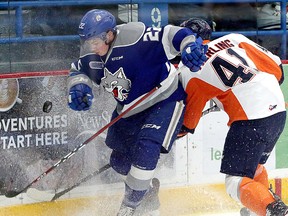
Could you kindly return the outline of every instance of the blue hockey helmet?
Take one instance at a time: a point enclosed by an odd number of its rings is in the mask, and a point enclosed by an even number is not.
[[[185,21],[180,24],[181,27],[185,27],[190,28],[190,29],[204,40],[210,40],[212,34],[212,30],[210,26],[205,20],[198,18],[191,18]]]
[[[116,20],[114,16],[109,12],[105,10],[102,10],[94,9],[89,11],[88,11],[81,20],[78,30],[78,33],[80,37],[80,39],[85,40],[96,36],[105,39],[106,35],[106,34],[109,30],[114,31],[115,31],[116,24]]]

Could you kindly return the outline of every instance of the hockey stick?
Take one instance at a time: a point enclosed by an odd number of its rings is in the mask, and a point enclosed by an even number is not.
[[[201,116],[204,116],[211,112],[212,112],[220,109],[218,107],[215,103],[215,105],[203,111]]]
[[[35,189],[37,188],[28,188],[26,192],[26,194],[29,198],[34,200],[37,201],[43,202],[45,201],[49,201],[54,197],[55,193],[56,192],[49,191],[51,192]]]
[[[58,193],[50,191],[45,191],[39,190],[35,188],[28,188],[26,192],[26,195],[30,198],[37,201],[45,202],[49,201],[53,201],[57,199],[67,193],[71,190],[83,183],[87,181],[93,177],[105,171],[111,167],[109,164],[107,164],[95,171],[91,174],[82,179],[78,182],[72,186]]]
[[[150,96],[157,90],[159,89],[167,83],[171,82],[172,79],[173,81],[175,77],[179,74],[181,70],[178,69],[177,72],[176,72],[169,76],[159,84],[159,85],[155,87],[135,102],[129,107],[103,127],[99,130],[93,135],[70,152],[56,163],[44,172],[34,180],[21,190],[17,191],[14,190],[6,191],[5,196],[9,198],[15,197],[16,196],[24,192],[25,191],[37,182],[39,181],[52,171],[61,164],[71,157],[78,151],[84,147],[89,143],[95,138],[111,126],[113,125],[125,115],[132,110],[143,101]]]
[[[105,165],[99,169],[88,175],[72,186],[62,191],[55,194],[54,197],[50,200],[53,201],[54,201],[59,198],[73,189],[77,187],[83,183],[89,180],[93,177],[109,169],[112,166],[109,164],[107,164]]]
[[[78,186],[94,177],[94,176],[99,174],[105,171],[111,167],[110,164],[106,164],[98,170],[97,170],[92,173],[88,175],[72,186],[71,187],[64,190],[55,194],[51,201],[54,201],[59,198],[65,194]],[[202,116],[204,116],[211,112],[212,112],[219,109],[216,104],[213,106],[207,109],[202,112]]]

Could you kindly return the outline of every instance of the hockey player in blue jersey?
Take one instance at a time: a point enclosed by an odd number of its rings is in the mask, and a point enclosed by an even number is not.
[[[116,26],[115,17],[107,11],[94,9],[84,15],[79,26],[79,33],[81,44],[80,57],[78,61],[73,63],[68,81],[69,98],[68,103],[73,110],[84,111],[89,109],[93,101],[92,82],[102,86],[117,100],[117,105],[112,115],[112,120],[141,97],[166,80],[168,81],[150,97],[146,99],[138,106],[130,111],[108,129],[106,144],[113,150],[110,157],[110,164],[115,171],[123,176],[125,184],[125,194],[118,215],[133,215],[136,208],[140,204],[148,189],[161,153],[168,153],[182,125],[184,105],[186,94],[179,83],[176,70],[169,60],[181,53],[183,63],[193,72],[198,71],[206,59],[205,53],[206,51],[201,38],[196,38],[191,29],[169,25],[159,28],[146,27],[142,22],[133,22]]]

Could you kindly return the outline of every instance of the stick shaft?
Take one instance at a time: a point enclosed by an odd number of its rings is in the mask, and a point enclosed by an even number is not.
[[[109,169],[112,166],[109,164],[107,164],[105,165],[98,170],[95,171],[89,175],[88,175],[72,186],[62,191],[55,194],[51,201],[53,201],[59,198],[73,189],[77,187],[83,183],[89,180],[93,177]]]
[[[202,112],[202,116],[204,116],[211,112],[215,111],[219,109],[217,106],[218,105],[215,105],[207,109]]]

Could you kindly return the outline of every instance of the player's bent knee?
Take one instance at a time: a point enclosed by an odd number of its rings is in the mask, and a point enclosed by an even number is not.
[[[130,170],[131,166],[131,163],[129,159],[126,155],[120,152],[113,150],[110,157],[110,164],[113,169],[118,173],[122,175],[126,176]]]
[[[229,196],[235,200],[240,202],[240,196],[239,187],[241,183],[243,177],[238,176],[226,175],[225,182],[226,191]]]
[[[267,188],[269,188],[269,185],[268,174],[266,169],[263,165],[259,164],[255,173],[254,178],[255,181],[260,183],[264,185]]]
[[[134,166],[144,170],[153,170],[155,169],[159,159],[161,148],[161,144],[158,143],[152,140],[146,139],[140,139],[136,145],[135,154],[133,158],[133,164]]]
[[[255,172],[254,179],[260,176],[268,176],[268,174],[266,168],[265,169],[264,165],[260,164],[259,163]]]

